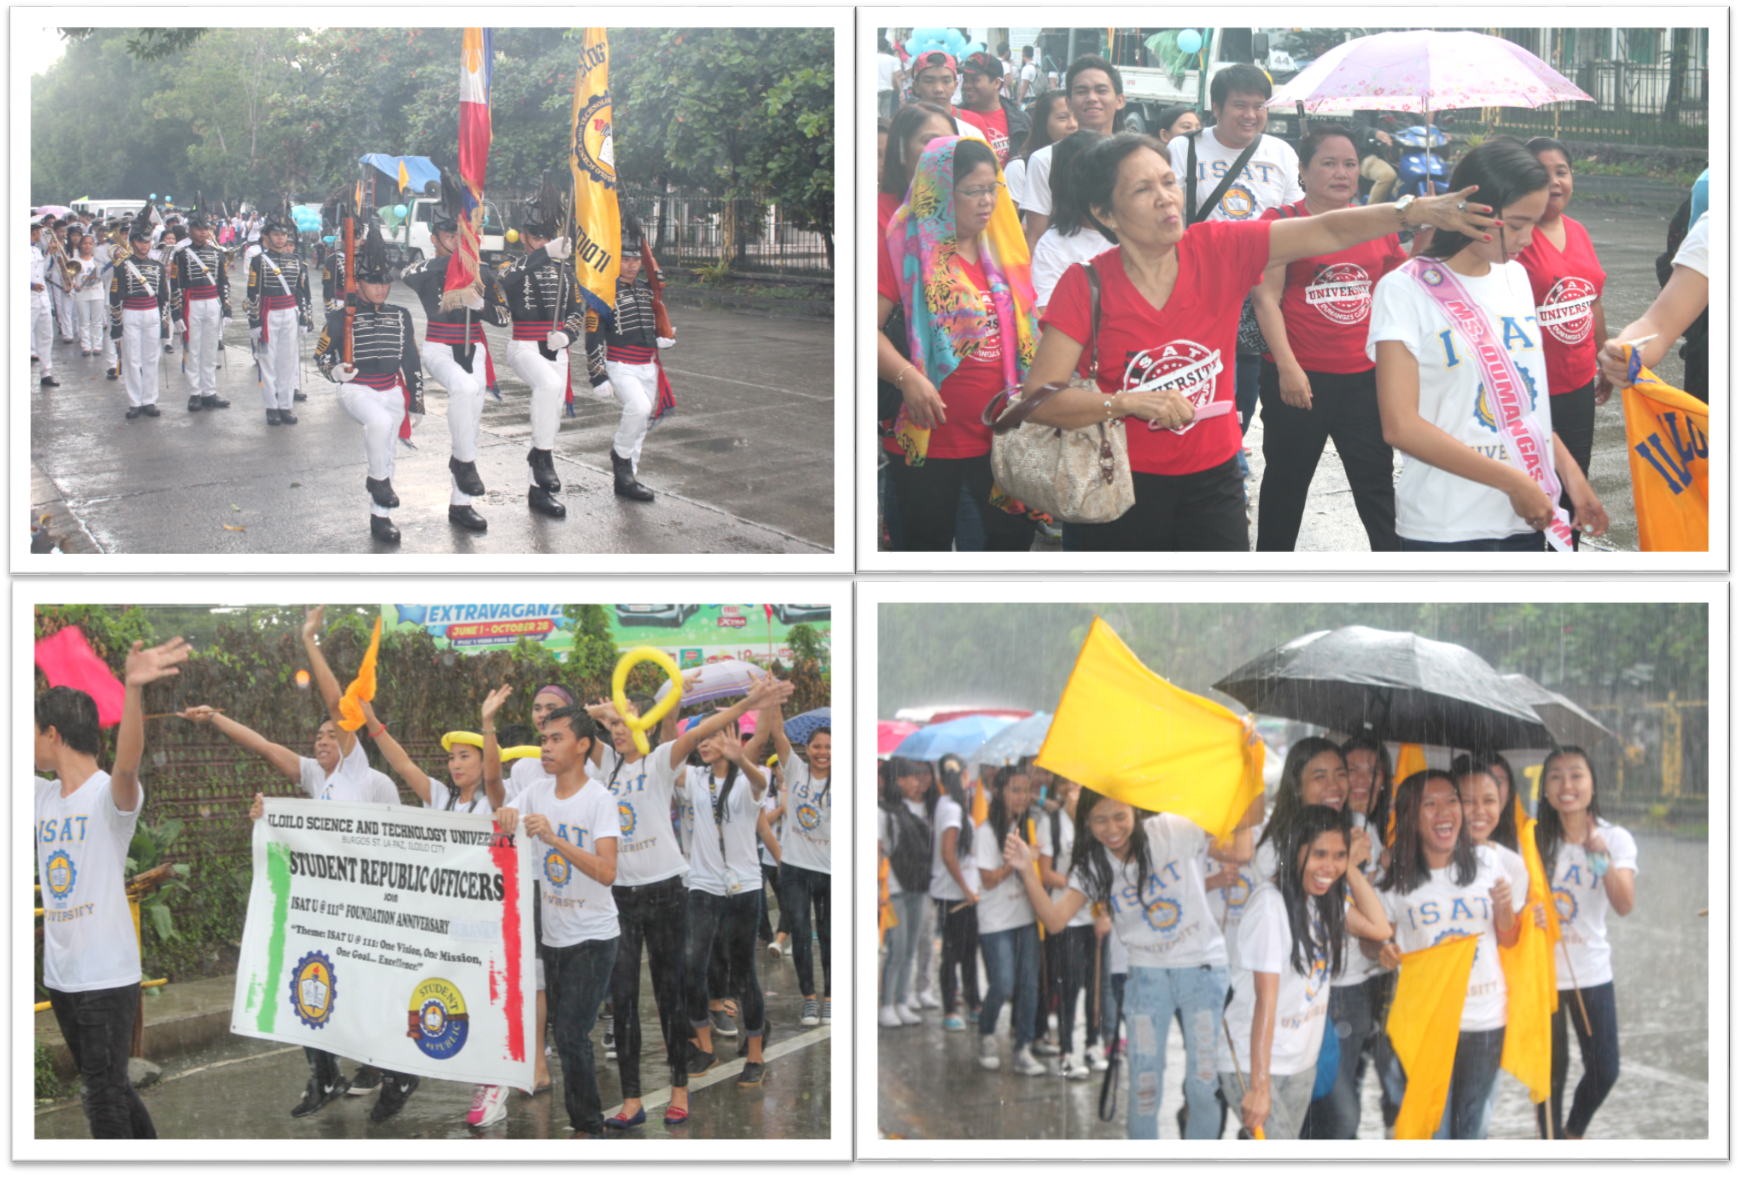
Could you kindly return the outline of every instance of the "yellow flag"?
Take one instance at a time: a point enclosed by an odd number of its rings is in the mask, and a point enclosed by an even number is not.
[[[1405,743],[1400,746],[1393,776],[1394,783],[1398,785],[1416,772],[1424,771],[1428,767],[1422,745],[1414,743]],[[1386,846],[1393,845],[1396,811],[1392,794],[1392,802],[1388,820],[1389,822],[1384,841]]]
[[[1649,369],[1640,369],[1636,382],[1623,390],[1626,439],[1641,551],[1709,551],[1709,405],[1660,381]]]
[[[573,94],[570,148],[570,161],[574,190],[574,264],[577,281],[588,308],[609,322],[613,317],[620,260],[621,235],[613,145],[611,97],[608,86],[609,50],[604,28],[586,28]]]
[[[1440,1126],[1449,1091],[1463,1007],[1479,937],[1467,936],[1438,943],[1427,949],[1403,954],[1396,989],[1386,1027],[1395,1053],[1407,1076],[1406,1092],[1395,1123],[1395,1139],[1430,1139]]]
[[[376,664],[382,625],[381,618],[377,616],[370,644],[363,659],[356,678],[347,688],[340,700],[341,718],[338,725],[344,730],[354,732],[363,726],[366,720],[359,701],[372,701],[376,692]]]
[[[898,925],[899,921],[889,898],[888,880],[889,868],[888,860],[884,858],[880,861],[878,873],[879,885],[879,937],[884,937],[887,931]]]
[[[1185,816],[1217,838],[1228,838],[1262,788],[1263,743],[1248,723],[1226,708],[1174,686],[1143,665],[1102,619],[1095,619],[1062,695],[1037,763],[1057,774],[1133,806]]]
[[[411,187],[407,166],[401,158],[398,171],[399,181],[399,187],[401,192],[407,191]]]
[[[1501,1066],[1529,1089],[1531,1103],[1543,1103],[1550,1097],[1551,1073],[1551,1016],[1558,1002],[1553,951],[1559,935],[1557,914],[1535,837],[1536,821],[1528,818],[1519,798],[1514,801],[1520,848],[1528,869],[1529,883],[1526,908],[1519,915],[1520,926],[1518,942],[1508,949],[1500,945],[1499,954],[1507,985],[1507,1021]],[[1538,927],[1533,914],[1538,907],[1547,913],[1547,928]]]

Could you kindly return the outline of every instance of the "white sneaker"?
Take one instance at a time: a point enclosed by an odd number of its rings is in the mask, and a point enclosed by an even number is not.
[[[984,1035],[980,1037],[979,1052],[979,1060],[981,1067],[987,1070],[994,1071],[1000,1070],[1000,1058],[995,1035]]]
[[[922,1009],[941,1009],[941,1003],[933,988],[928,987],[918,993],[916,1000],[916,1007]]]
[[[1109,1069],[1103,1046],[1097,1043],[1086,1049],[1084,1056],[1088,1067],[1095,1073],[1103,1073]]]
[[[1047,1066],[1034,1057],[1029,1046],[1024,1046],[1015,1052],[1014,1059],[1014,1068],[1018,1073],[1029,1076],[1042,1076],[1048,1074]]]
[[[922,1024],[923,1019],[919,1012],[909,1005],[895,1007],[895,1012],[901,1024],[906,1025],[913,1025]]]
[[[1058,1064],[1058,1073],[1060,1077],[1070,1080],[1079,1081],[1088,1081],[1091,1077],[1092,1073],[1088,1065],[1081,1061],[1067,1057],[1061,1057]]]
[[[879,1026],[883,1028],[899,1028],[906,1024],[900,1016],[896,1006],[882,1006],[879,1011],[878,1020]]]
[[[1043,1038],[1030,1044],[1031,1051],[1034,1055],[1042,1057],[1052,1057],[1060,1054],[1060,1048],[1055,1044]]]
[[[477,1085],[474,1089],[474,1096],[471,1108],[467,1117],[467,1123],[473,1127],[482,1127],[498,1122],[506,1117],[507,1088],[505,1086]]]

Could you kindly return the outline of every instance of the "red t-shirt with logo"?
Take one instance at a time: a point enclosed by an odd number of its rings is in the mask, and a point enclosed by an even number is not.
[[[903,201],[901,197],[888,193],[878,192],[878,232],[877,239],[880,246],[877,257],[878,294],[896,303],[900,301],[899,288],[886,234],[888,224]]]
[[[1261,278],[1268,260],[1270,226],[1262,222],[1207,221],[1190,227],[1177,246],[1178,278],[1165,308],[1156,309],[1134,286],[1124,271],[1119,248],[1092,259],[1102,281],[1098,385],[1107,394],[1155,387],[1175,389],[1196,405],[1234,401],[1237,327],[1241,303]],[[1242,442],[1237,412],[1196,420],[1179,429],[1154,429],[1137,417],[1124,421],[1132,471],[1177,476],[1209,469],[1234,458]],[[1087,279],[1081,265],[1067,269],[1048,303],[1045,323],[1086,346],[1091,324]],[[1085,374],[1090,356],[1084,354],[1080,370]]]
[[[1602,294],[1606,275],[1599,262],[1585,227],[1568,216],[1560,217],[1565,229],[1565,248],[1561,251],[1552,244],[1537,225],[1530,247],[1515,258],[1528,272],[1547,366],[1550,395],[1557,396],[1577,390],[1594,379],[1597,352],[1601,342],[1594,338],[1593,302]]]
[[[1000,105],[995,111],[986,113],[958,107],[954,111],[955,118],[971,123],[981,131],[996,155],[999,169],[1007,163],[1011,150],[1008,134],[1006,110]]]
[[[1000,328],[982,263],[969,263],[957,256],[954,263],[979,295],[992,332],[975,354],[964,358],[944,380],[938,391],[945,405],[946,423],[931,432],[926,456],[940,458],[968,458],[990,453],[992,429],[981,421],[982,412],[991,399],[1006,388]],[[891,454],[903,453],[893,438],[885,438],[882,445]],[[899,302],[899,289],[879,288],[879,293]]]
[[[1287,338],[1299,366],[1309,372],[1349,374],[1373,370],[1375,364],[1366,354],[1373,288],[1379,279],[1408,259],[1395,233],[1339,251],[1289,264],[1280,305],[1287,328]],[[1304,200],[1289,206],[1295,216],[1310,216]],[[1269,209],[1262,214],[1262,220],[1282,220],[1283,209]]]

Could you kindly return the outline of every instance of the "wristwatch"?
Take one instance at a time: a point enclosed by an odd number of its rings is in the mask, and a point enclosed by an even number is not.
[[[1404,196],[1395,202],[1395,209],[1399,224],[1404,228],[1409,227],[1406,218],[1407,211],[1416,198],[1412,193]]]

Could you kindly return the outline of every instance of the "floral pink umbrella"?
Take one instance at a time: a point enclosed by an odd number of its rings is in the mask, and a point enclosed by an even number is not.
[[[1366,110],[1422,111],[1429,127],[1432,110],[1501,106],[1533,108],[1560,101],[1594,101],[1590,96],[1523,47],[1504,39],[1469,31],[1411,30],[1370,35],[1334,47],[1274,93],[1268,107],[1302,105],[1311,112]]]

